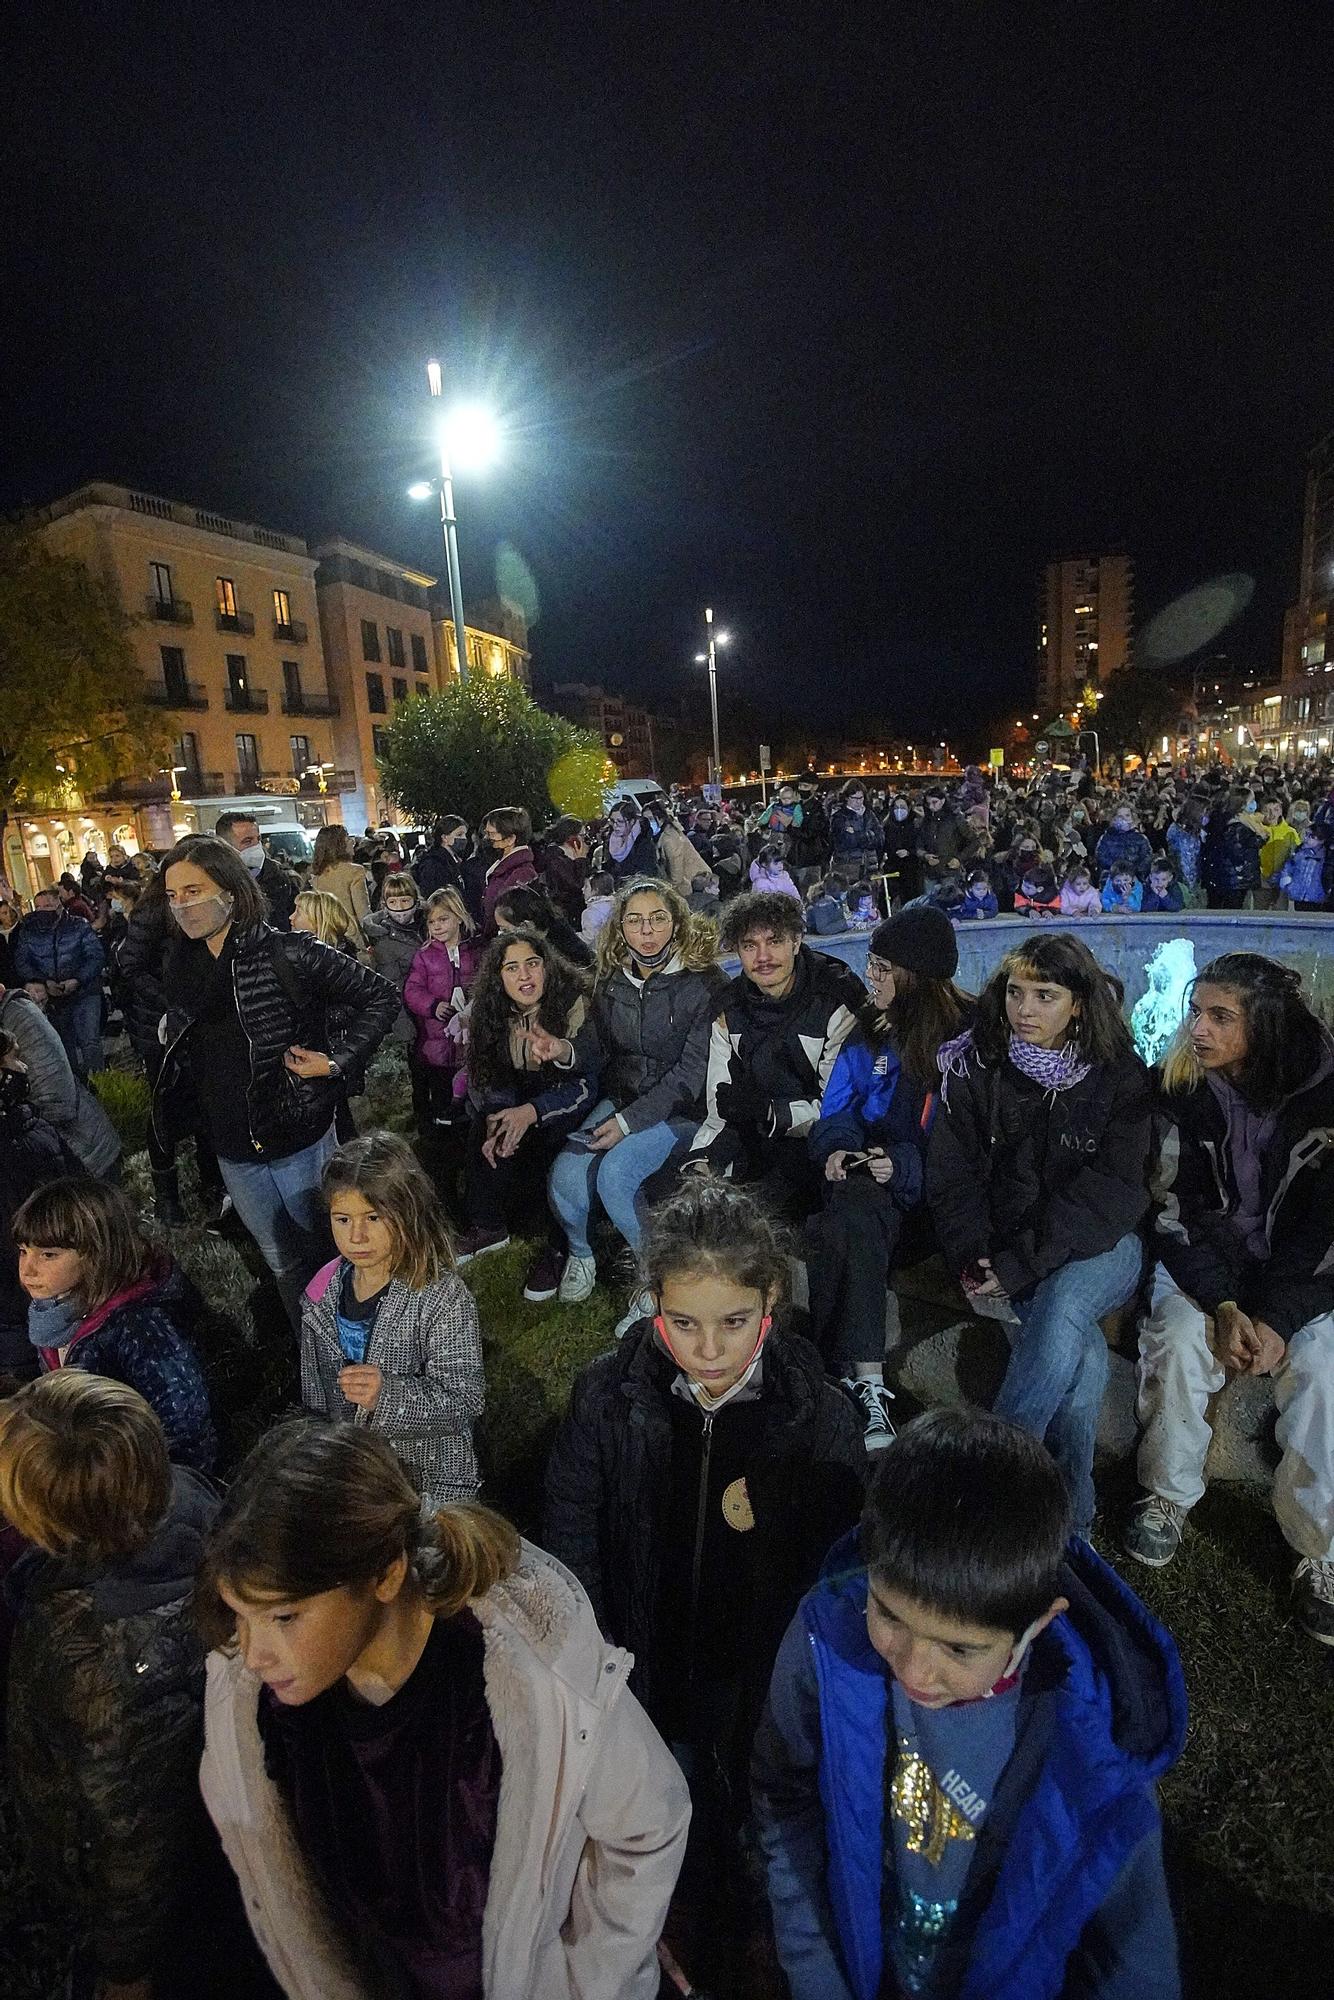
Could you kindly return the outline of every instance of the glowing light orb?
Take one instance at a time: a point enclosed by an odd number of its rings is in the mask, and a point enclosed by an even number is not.
[[[1146,965],[1147,987],[1143,996],[1134,1006],[1131,1017],[1132,1034],[1137,1050],[1146,1064],[1153,1066],[1165,1053],[1183,1020],[1187,991],[1197,972],[1193,941],[1183,938],[1164,940],[1155,948]]]

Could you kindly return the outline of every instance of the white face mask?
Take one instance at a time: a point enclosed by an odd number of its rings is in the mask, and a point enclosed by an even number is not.
[[[257,876],[264,866],[266,855],[261,843],[257,842],[249,846],[238,850],[241,860],[251,874]]]
[[[230,922],[235,899],[224,891],[189,904],[170,907],[174,920],[185,936],[197,941],[204,941],[215,935]]]

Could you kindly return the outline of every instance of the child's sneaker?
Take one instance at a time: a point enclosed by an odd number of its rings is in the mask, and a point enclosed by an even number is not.
[[[511,1240],[507,1231],[472,1227],[455,1238],[455,1261],[461,1267],[476,1257],[506,1248]]]
[[[536,1254],[526,1274],[523,1296],[527,1302],[547,1302],[556,1296],[565,1262],[564,1252],[548,1244]]]
[[[595,1257],[582,1257],[571,1254],[567,1257],[559,1284],[559,1299],[563,1304],[581,1303],[590,1297],[595,1287],[597,1270]]]
[[[631,1298],[627,1311],[617,1323],[614,1329],[614,1338],[619,1342],[642,1318],[650,1318],[654,1316],[655,1301],[651,1292],[644,1290],[638,1292]]]
[[[882,1383],[870,1378],[844,1378],[843,1386],[851,1395],[862,1416],[865,1448],[868,1452],[877,1451],[886,1447],[896,1435],[890,1415],[893,1394]]]
[[[1295,1616],[1304,1631],[1323,1646],[1334,1646],[1334,1560],[1303,1558],[1297,1566],[1292,1583]]]
[[[1134,1508],[1123,1538],[1124,1552],[1137,1561],[1151,1567],[1164,1567],[1175,1557],[1183,1538],[1187,1509],[1159,1495],[1150,1495]]]

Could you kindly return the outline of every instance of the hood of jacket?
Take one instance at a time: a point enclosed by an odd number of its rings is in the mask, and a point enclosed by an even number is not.
[[[148,1544],[132,1556],[116,1562],[89,1564],[73,1557],[57,1557],[29,1547],[12,1568],[5,1584],[5,1598],[16,1613],[66,1591],[89,1591],[97,1615],[104,1623],[130,1618],[180,1600],[192,1590],[208,1534],[219,1507],[219,1497],[208,1480],[188,1467],[172,1466],[172,1495],[167,1511]]]

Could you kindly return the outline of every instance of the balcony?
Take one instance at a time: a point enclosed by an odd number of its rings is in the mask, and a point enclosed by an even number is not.
[[[215,613],[215,625],[218,632],[253,636],[255,628],[254,614],[238,610],[232,614],[219,609]]]
[[[274,622],[273,635],[275,642],[299,645],[307,643],[308,637],[308,626],[302,621],[292,620],[286,623]]]
[[[146,682],[143,691],[144,700],[150,705],[177,710],[206,711],[209,707],[209,699],[203,684],[187,681],[168,683],[161,682]]]
[[[225,709],[233,713],[267,714],[269,707],[268,691],[230,685],[225,690]]]
[[[172,799],[171,776],[164,771],[147,776],[127,776],[117,780],[96,795],[99,801],[109,804],[132,804],[165,803]],[[214,772],[206,773],[191,769],[180,769],[175,773],[180,798],[187,800],[226,795],[225,774]]]
[[[188,601],[178,598],[166,601],[150,593],[145,600],[145,611],[148,618],[155,621],[180,626],[192,626],[194,622],[193,608]]]
[[[325,793],[346,793],[356,789],[356,774],[350,768],[324,771]],[[298,780],[301,796],[318,796],[320,792],[319,777],[312,771],[302,772]]]
[[[331,718],[340,715],[340,705],[337,697],[324,693],[300,691],[293,693],[284,692],[282,696],[282,713],[289,716],[320,718]]]

